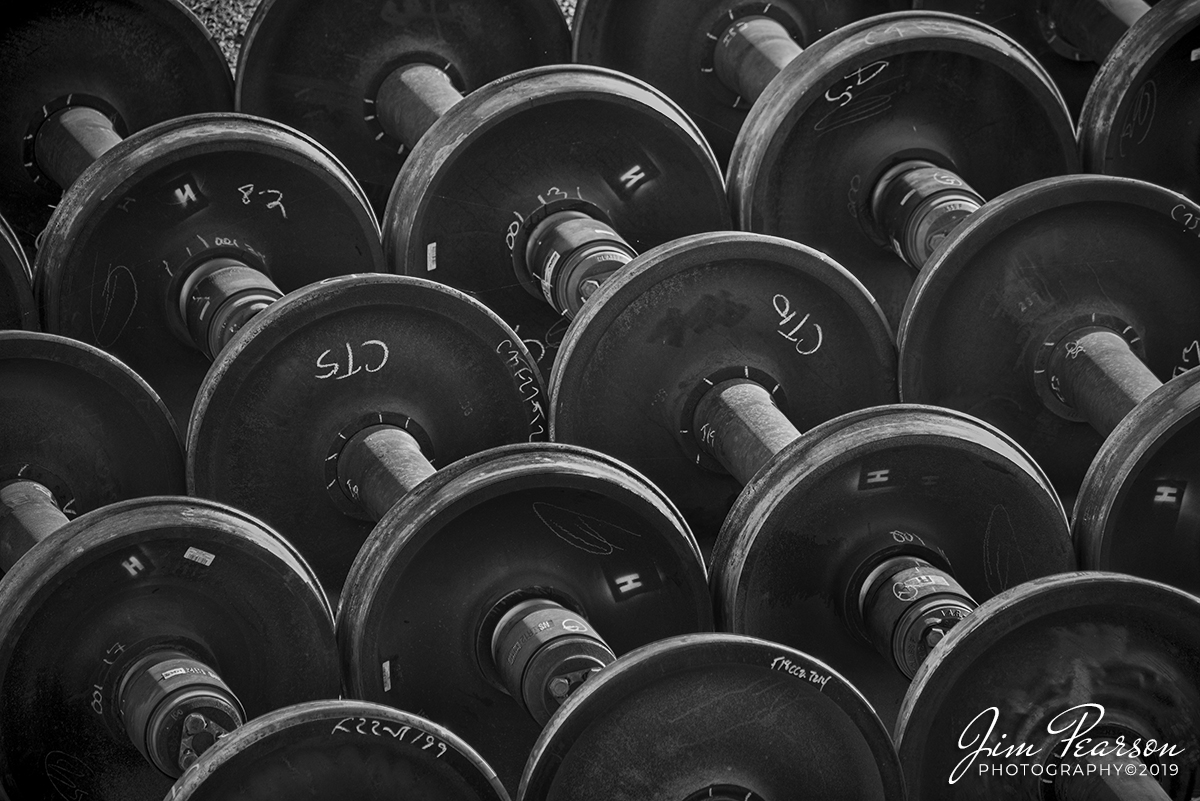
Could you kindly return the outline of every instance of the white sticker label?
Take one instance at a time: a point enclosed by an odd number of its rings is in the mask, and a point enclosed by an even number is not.
[[[381,667],[384,692],[390,692],[391,688],[390,663],[390,660],[383,662]]]
[[[434,271],[437,267],[437,243],[434,242],[427,245],[427,271]]]
[[[190,546],[185,553],[184,558],[197,562],[207,567],[211,565],[215,558],[213,554],[207,552]]]

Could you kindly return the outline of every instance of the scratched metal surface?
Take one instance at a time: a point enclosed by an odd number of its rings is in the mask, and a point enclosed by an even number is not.
[[[237,53],[243,38],[245,30],[260,0],[183,0],[184,4],[197,14],[219,43],[232,69],[236,67]],[[558,0],[569,20],[572,18],[576,0]]]

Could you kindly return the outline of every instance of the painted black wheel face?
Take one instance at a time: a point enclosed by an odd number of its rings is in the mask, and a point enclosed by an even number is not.
[[[1122,38],[1096,77],[1080,116],[1080,145],[1084,168],[1089,172],[1140,178],[1169,188],[1200,200],[1200,90],[1195,82],[1193,54],[1200,48],[1200,3],[1195,0],[1168,1],[1155,4]]]
[[[261,716],[223,738],[177,781],[169,796],[172,801],[252,801],[302,796],[329,801],[351,798],[367,801],[390,801],[397,798],[437,801],[505,801],[509,798],[490,767],[463,740],[449,730],[419,716],[377,704],[328,700],[295,705]]]
[[[467,94],[498,78],[527,68],[570,61],[570,36],[563,14],[554,0],[441,0],[436,3],[396,2],[344,2],[340,0],[268,0],[260,5],[247,29],[238,64],[237,109],[283,121],[305,131],[331,149],[361,181],[374,208],[382,215],[395,178],[408,154],[402,143],[382,131],[374,101],[381,84],[396,67],[412,63],[427,63],[446,70],[459,90]]]
[[[954,172],[985,199],[1034,180],[1078,171],[1074,128],[1059,94],[1044,71],[1012,41],[991,28],[964,18],[930,12],[903,12],[849,25],[825,37],[794,60],[763,94],[749,116],[733,154],[728,175],[731,200],[740,228],[795,239],[829,254],[863,281],[896,326],[915,274],[891,249],[881,235],[868,233],[871,198],[878,178],[890,167],[910,159],[923,159]]]
[[[182,494],[185,488],[183,453],[178,433],[167,411],[153,390],[120,361],[94,348],[56,335],[12,331],[0,333],[0,482],[21,478],[39,482],[49,489],[66,515],[73,517],[120,500],[151,495]]]
[[[642,255],[599,289],[570,328],[552,378],[552,437],[613,454],[642,472],[678,504],[707,551],[741,488],[736,480],[700,457],[689,411],[708,381],[747,377],[762,382],[780,408],[801,431],[856,408],[894,402],[892,337],[877,306],[856,280],[821,253],[783,240],[751,234],[705,234],[678,240]]]
[[[867,702],[838,672],[808,655],[774,643],[726,634],[678,636],[645,646],[615,662],[583,686],[551,720],[535,746],[522,778],[520,798],[526,801],[580,801],[595,799],[779,799],[783,798],[888,799],[903,797],[903,784],[889,736]]]
[[[613,459],[570,445],[510,446],[462,459],[417,486],[376,526],[349,575],[337,622],[349,694],[390,705],[422,708],[425,714],[467,738],[513,789],[540,727],[503,689],[490,654],[490,635],[480,634],[496,605],[520,592],[553,599],[572,610],[619,655],[641,645],[675,634],[712,630],[711,603],[699,550],[675,508],[642,477]]]
[[[102,799],[162,799],[172,781],[146,761],[130,741],[114,708],[120,677],[141,652],[165,646],[183,651],[218,673],[252,717],[285,705],[337,695],[340,684],[330,607],[313,574],[290,546],[259,522],[229,508],[201,500],[159,497],[113,504],[73,521],[34,548],[5,576],[0,597],[0,780],[12,798],[48,798],[79,793]]]
[[[1193,229],[1200,223],[1200,208],[1173,192],[1131,179],[1082,176],[1036,182],[988,204],[948,238],[915,285],[899,334],[901,395],[904,400],[955,407],[993,424],[1015,438],[1047,472],[1062,498],[1073,499],[1103,437],[1087,423],[1071,421],[1050,410],[1038,389],[1035,361],[1042,343],[1096,319],[1125,336],[1152,371],[1164,380],[1197,362],[1191,346],[1200,332],[1194,311],[1200,304],[1200,238]]]
[[[948,634],[916,676],[894,732],[911,796],[956,799],[1054,797],[1046,786],[1045,762],[1077,764],[1075,759],[1058,760],[1066,733],[1090,728],[1087,747],[1113,753],[1120,735],[1128,745],[1139,739],[1143,751],[1153,738],[1157,746],[1172,745],[1177,755],[1162,760],[1143,753],[1147,776],[1161,781],[1170,798],[1186,798],[1195,786],[1200,738],[1200,602],[1194,597],[1160,584],[1112,573],[1074,573],[1031,581],[989,601]],[[966,763],[957,782],[948,781],[971,751],[959,745],[985,735],[994,720],[994,731],[987,739],[988,747],[1026,744],[1041,751],[1032,757],[979,755]],[[1043,766],[1042,774],[1019,766],[1022,762]],[[1083,744],[1080,738],[1070,745],[1070,756]]]
[[[645,80],[678,102],[699,125],[721,164],[727,165],[737,134],[752,103],[724,85],[713,70],[713,51],[722,31],[735,20],[750,16],[767,16],[781,24],[802,47],[811,45],[831,31],[854,21],[902,7],[893,0],[857,0],[832,4],[800,0],[757,2],[742,0],[653,0],[580,0],[573,19],[574,61],[617,69]]]
[[[524,245],[534,225],[551,209],[580,208],[610,224],[637,253],[690,233],[729,229],[731,221],[723,181],[712,154],[695,125],[667,98],[642,82],[609,70],[574,65],[532,70],[497,80],[461,101],[432,127],[398,177],[383,223],[385,250],[393,271],[438,280],[467,292],[491,307],[523,336],[548,371],[568,321],[552,309],[528,277],[521,278],[513,257],[524,259]]]
[[[528,353],[507,326],[487,309],[456,291],[427,281],[397,276],[365,275],[328,280],[289,295],[252,320],[219,356],[199,393],[188,434],[188,483],[194,493],[228,502],[262,517],[292,540],[322,577],[323,583],[336,593],[373,523],[339,490],[335,460],[342,444],[359,430],[380,423],[412,426],[427,456],[437,468],[489,447],[544,437],[543,383]]]
[[[190,270],[209,259],[232,256],[265,273],[285,292],[331,276],[384,269],[377,224],[355,181],[318,144],[275,122],[228,114],[173,120],[132,136],[97,160],[66,195],[50,223],[36,262],[37,288],[48,330],[95,345],[123,359],[161,393],[182,428],[210,362],[188,339],[178,311],[180,291]]]
[[[1200,580],[1196,568],[1200,561],[1200,532],[1196,524],[1196,472],[1195,455],[1200,444],[1200,388],[1200,371],[1190,370],[1171,380],[1131,412],[1105,442],[1084,479],[1073,520],[1073,534],[1079,553],[1081,567],[1127,573],[1167,583],[1193,593],[1200,592]]]
[[[869,700],[886,723],[891,724],[909,683],[870,643],[859,607],[859,586],[876,564],[894,556],[913,555],[947,570],[978,603],[1028,579],[1073,569],[1075,563],[1063,508],[1037,465],[1008,438],[964,414],[934,407],[898,405],[852,412],[814,429],[778,455],[747,487],[728,516],[714,555],[712,581],[721,628],[790,645],[810,653],[841,671]]]
[[[44,227],[61,190],[27,166],[32,135],[49,110],[66,104],[67,100],[92,106],[113,117],[119,134],[126,135],[162,121],[189,114],[233,110],[233,82],[224,57],[200,21],[179,0],[66,0],[10,8],[0,39],[0,106],[6,110],[0,129],[0,210],[14,227],[31,258],[35,239]]]
[[[0,216],[0,330],[13,329],[36,330],[40,328],[39,314],[32,290],[32,272],[20,243],[8,222]]]
[[[129,138],[98,160],[63,199],[41,246],[35,272],[47,329],[94,344],[124,359],[162,393],[182,427],[210,361],[187,341],[178,310],[184,279],[196,265],[214,257],[235,257],[268,275],[285,292],[334,275],[384,270],[377,224],[355,181],[318,145],[281,124],[240,115],[206,115],[171,121]]]
[[[966,16],[995,27],[1014,39],[1034,56],[1045,69],[1061,92],[1073,117],[1077,118],[1100,65],[1081,54],[1074,56],[1066,55],[1075,48],[1068,49],[1055,39],[1054,31],[1047,29],[1047,19],[1042,9],[1045,0],[915,0],[912,7],[916,9],[947,12]]]

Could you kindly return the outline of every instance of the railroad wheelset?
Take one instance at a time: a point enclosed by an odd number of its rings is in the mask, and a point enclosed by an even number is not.
[[[557,4],[546,0],[264,1],[250,26],[234,83],[208,35],[176,0],[62,0],[22,12],[2,32],[0,214],[0,372],[0,798],[242,798],[702,799],[1022,797],[1190,798],[1199,775],[1195,466],[1200,289],[1195,273],[1195,1],[974,3],[965,17],[890,3],[582,1],[571,38]]]

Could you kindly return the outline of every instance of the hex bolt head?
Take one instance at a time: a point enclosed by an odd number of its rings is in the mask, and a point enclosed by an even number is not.
[[[549,684],[549,690],[552,696],[561,702],[566,699],[570,692],[570,683],[568,679],[560,676],[551,680]]]
[[[946,631],[940,627],[929,628],[925,633],[924,638],[925,645],[932,648],[938,644],[946,635]]]

